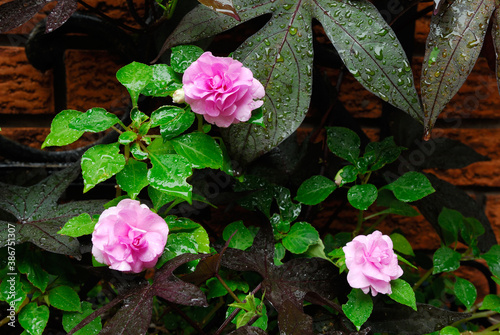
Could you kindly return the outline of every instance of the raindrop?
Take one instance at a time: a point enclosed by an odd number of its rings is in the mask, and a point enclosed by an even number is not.
[[[378,60],[382,60],[383,58],[383,51],[382,47],[378,46],[376,46],[375,49],[375,56]]]
[[[291,27],[290,26],[289,31],[291,35],[296,35],[297,31],[297,28],[295,27]]]
[[[440,71],[436,71],[434,74],[434,75],[437,79],[440,75],[442,73]]]
[[[264,38],[264,42],[266,46],[270,46],[270,41],[266,38],[265,40]]]
[[[284,60],[283,56],[279,53],[278,54],[276,58],[276,61],[279,62],[283,62]]]
[[[472,41],[468,43],[467,42],[467,47],[470,48],[472,48],[477,46],[481,43],[480,42],[479,40],[475,40],[473,41]]]
[[[284,4],[283,7],[285,10],[288,10],[294,5],[290,4]]]

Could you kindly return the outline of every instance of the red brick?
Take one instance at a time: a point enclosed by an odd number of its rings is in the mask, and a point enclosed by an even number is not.
[[[496,236],[497,241],[500,242],[500,194],[495,193],[493,194],[488,194],[486,202],[486,213],[489,219]]]
[[[120,84],[116,78],[116,71],[126,64],[119,63],[118,59],[103,51],[67,50],[65,59],[67,83],[67,108],[83,111],[93,107],[101,107],[106,109],[111,112],[121,107],[128,106],[130,98],[126,89]]]
[[[53,113],[53,100],[52,77],[52,72],[41,73],[30,65],[27,59],[23,48],[15,47],[0,47],[0,91],[2,94],[0,98],[0,109],[3,114],[48,114]]]

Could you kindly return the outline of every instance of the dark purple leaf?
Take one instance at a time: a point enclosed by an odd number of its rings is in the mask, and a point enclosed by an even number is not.
[[[428,36],[425,55],[422,67],[421,86],[421,93],[424,110],[424,124],[427,138],[438,116],[445,106],[458,91],[471,71],[479,55],[485,36],[489,21],[495,7],[495,0],[457,0],[452,2],[446,2],[440,10],[439,15],[433,15],[431,22],[431,30]]]
[[[77,4],[78,4],[76,0],[58,0],[58,2],[54,9],[51,11],[47,18],[46,27],[46,32],[48,33],[53,31],[58,28],[67,21],[72,14],[77,10]]]
[[[205,295],[199,288],[192,284],[184,282],[173,275],[173,272],[180,266],[190,261],[207,258],[207,255],[183,254],[165,263],[161,269],[156,273],[152,284],[146,283],[130,289],[125,293],[120,295],[109,304],[102,307],[80,322],[68,335],[74,334],[97,317],[102,315],[110,309],[110,305],[116,305],[123,300],[123,305],[120,309],[108,322],[100,334],[146,334],[151,321],[153,302],[153,297],[157,295],[168,301],[179,304],[190,306],[200,306],[204,307],[208,306]]]
[[[53,0],[15,0],[10,2],[0,5],[0,33],[4,33],[9,31],[23,24],[29,20],[38,12],[48,3]]]
[[[497,86],[500,93],[500,10],[496,9],[493,15],[492,37],[495,50],[496,58],[496,66],[497,82]]]
[[[445,326],[466,318],[472,314],[466,313],[453,312],[441,309],[430,305],[422,304],[417,304],[417,312],[411,308],[398,304],[385,305],[377,302],[372,313],[365,326],[370,327],[373,333],[386,333],[397,334],[416,335],[432,333],[439,330]]]
[[[18,222],[0,222],[0,247],[6,246],[8,228],[13,226],[16,231],[16,243],[30,242],[45,250],[56,253],[74,256],[80,259],[80,245],[77,239],[57,233],[68,220],[85,212],[91,215],[100,214],[103,210],[104,201],[89,201],[73,202],[61,205],[57,202],[70,183],[80,174],[79,166],[75,166],[53,174],[39,183],[29,187],[24,187],[4,184],[0,184],[0,207],[14,216]]]
[[[233,1],[231,0],[198,0],[200,3],[219,13],[227,15],[231,17],[232,17],[238,21],[240,21],[240,19],[233,5]]]
[[[272,14],[270,21],[257,33],[248,38],[234,53],[234,57],[251,69],[255,77],[265,86],[266,98],[262,109],[266,128],[249,124],[240,124],[234,125],[223,132],[229,150],[233,157],[243,163],[247,163],[278,145],[294,131],[302,122],[308,109],[311,97],[313,56],[311,23],[314,17],[321,22],[327,34],[348,68],[360,82],[370,91],[418,119],[424,119],[417,94],[413,84],[413,77],[409,63],[399,42],[376,8],[366,0],[341,2],[325,0],[287,0],[276,3],[272,1],[256,3],[252,0],[233,0],[242,22],[268,13]],[[175,45],[188,43],[217,34],[235,26],[240,23],[203,6],[198,6],[186,15],[174,32],[165,42],[161,52]]]
[[[315,297],[312,302],[321,301],[317,297],[330,300],[336,297],[339,286],[340,288],[338,270],[331,262],[320,258],[304,258],[294,259],[278,267],[273,264],[274,250],[274,239],[270,227],[264,226],[258,232],[250,249],[245,251],[228,248],[222,259],[222,265],[238,271],[257,271],[263,278],[261,291],[265,292],[265,297],[278,312],[278,324],[281,332],[288,334],[312,334],[312,318],[303,312],[303,302],[308,294]]]

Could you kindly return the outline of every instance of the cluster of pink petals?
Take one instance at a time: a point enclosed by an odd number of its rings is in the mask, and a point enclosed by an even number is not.
[[[262,99],[265,94],[263,85],[253,77],[253,73],[247,68],[243,67],[242,63],[229,57],[215,57],[209,52],[205,52],[194,62],[188,67],[183,76],[183,87],[185,95],[185,101],[190,105],[193,112],[203,115],[206,121],[221,127],[227,127],[232,124],[249,120],[253,110],[259,108],[263,103]]]
[[[404,272],[398,264],[397,256],[393,250],[393,243],[389,236],[383,234],[379,231],[375,231],[367,236],[361,235],[356,237],[343,248],[346,265],[349,271],[347,277],[348,282],[351,287],[361,289],[366,294],[371,290],[371,294],[375,297],[378,293],[385,294],[392,294],[390,281],[399,278]]]
[[[139,273],[145,269],[154,267],[163,251],[166,244],[169,230],[167,225],[163,218],[150,210],[146,205],[141,205],[137,200],[124,199],[119,202],[117,206],[109,208],[103,211],[94,229],[92,236],[92,241],[93,245],[92,252],[96,260],[101,263],[109,265],[111,269],[127,272]]]

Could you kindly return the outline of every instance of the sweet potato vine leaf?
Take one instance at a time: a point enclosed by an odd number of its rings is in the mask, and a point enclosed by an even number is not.
[[[198,0],[200,3],[219,13],[227,15],[239,21],[240,19],[233,5],[233,4],[232,0]]]
[[[163,265],[161,269],[156,272],[152,284],[146,283],[132,288],[128,291],[120,295],[108,304],[97,310],[84,319],[67,334],[70,335],[81,329],[95,318],[104,314],[119,303],[123,301],[123,304],[116,314],[108,321],[100,333],[101,335],[138,334],[146,334],[151,321],[153,306],[153,297],[158,296],[170,302],[190,306],[194,306],[207,307],[208,305],[205,295],[197,286],[183,281],[176,277],[173,273],[178,267],[190,261],[206,258],[208,255],[183,254],[174,258]]]
[[[54,0],[15,0],[10,2],[0,5],[0,33],[5,33],[23,24],[28,21],[47,4]],[[49,14],[47,18],[47,24],[46,31],[50,32],[56,29],[66,22],[66,20],[77,10],[77,0],[59,0],[56,6]]]
[[[324,299],[332,300],[337,295],[337,291],[340,287],[338,270],[331,262],[320,258],[301,258],[293,259],[280,266],[276,266],[273,261],[274,253],[274,239],[270,227],[266,226],[260,229],[254,240],[252,247],[246,251],[228,248],[222,257],[222,265],[238,271],[255,271],[263,277],[262,286],[262,291],[265,292],[265,297],[278,312],[278,324],[282,334],[299,334],[304,335],[313,334],[313,318],[303,312],[303,304],[305,299],[309,300],[306,296],[315,296],[309,301],[317,303]]]
[[[445,4],[438,14],[433,16],[431,22],[431,30],[428,36],[424,60],[422,68],[421,85],[421,93],[424,110],[424,122],[427,137],[438,116],[445,106],[458,91],[471,71],[480,53],[491,16],[495,8],[495,0],[457,0]]]
[[[104,209],[104,201],[82,201],[59,204],[57,202],[70,183],[80,174],[80,168],[76,165],[53,174],[35,185],[28,187],[17,186],[0,183],[0,208],[13,215],[16,220],[15,222],[0,221],[0,248],[7,245],[8,237],[13,227],[16,244],[30,242],[45,250],[56,253],[74,256],[80,259],[80,245],[77,239],[57,233],[68,220],[85,212],[91,215],[100,214]]]
[[[359,82],[376,95],[408,113],[419,120],[423,120],[423,114],[413,81],[410,65],[399,42],[376,8],[368,0],[351,1],[329,0],[292,0],[274,1],[234,0],[234,7],[238,12],[241,22],[211,10],[201,4],[187,14],[170,37],[165,42],[162,51],[179,44],[185,44],[220,33],[248,20],[268,13],[272,14],[271,19],[261,30],[246,40],[234,53],[234,57],[253,71],[254,75],[265,86],[266,94],[263,110],[266,127],[247,124],[234,125],[224,132],[224,137],[234,158],[246,163],[275,147],[299,127],[305,116],[309,106],[312,86],[312,69],[313,63],[312,30],[311,26],[313,18],[319,20],[347,67]]]

